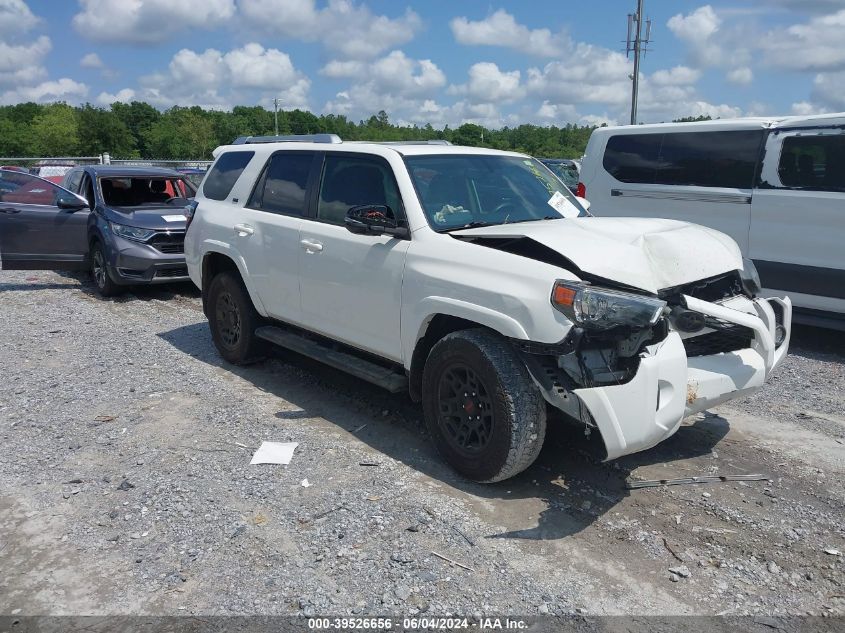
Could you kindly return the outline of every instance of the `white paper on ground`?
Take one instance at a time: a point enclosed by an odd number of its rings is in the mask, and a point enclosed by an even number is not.
[[[264,441],[254,454],[249,465],[260,464],[281,464],[285,465],[289,464],[293,456],[294,451],[298,444],[294,442],[286,443]]]
[[[572,204],[568,200],[561,192],[556,191],[548,201],[548,204],[567,218],[578,217],[580,211]]]

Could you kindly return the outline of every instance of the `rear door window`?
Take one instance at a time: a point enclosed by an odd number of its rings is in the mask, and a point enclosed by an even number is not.
[[[782,150],[778,167],[778,173],[782,184],[786,187],[822,191],[845,191],[845,134],[793,136],[784,139]]]
[[[248,202],[246,207],[273,213],[302,216],[306,215],[307,205],[306,195],[309,177],[316,152],[281,152],[271,156]]]
[[[633,183],[653,184],[655,175],[662,134],[632,134],[614,136],[609,139],[607,144],[603,162],[605,170],[620,182]]]
[[[254,155],[253,151],[232,151],[224,154],[216,161],[203,185],[203,194],[208,198],[215,200],[224,200],[229,194],[243,171]]]

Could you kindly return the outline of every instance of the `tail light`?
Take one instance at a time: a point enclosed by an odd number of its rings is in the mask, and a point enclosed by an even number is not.
[[[190,200],[185,207],[184,214],[186,218],[186,232],[189,227],[195,215],[198,204],[195,200]]]
[[[576,189],[576,196],[579,197],[587,199],[586,198],[586,188],[583,182],[578,182]]]

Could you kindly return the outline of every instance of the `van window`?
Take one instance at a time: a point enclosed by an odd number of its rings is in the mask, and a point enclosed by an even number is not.
[[[223,200],[227,197],[246,166],[255,154],[251,151],[232,151],[224,154],[215,162],[203,185],[203,194],[208,198],[215,200]]]
[[[315,152],[290,152],[288,153],[277,153],[272,156],[264,170],[247,204],[251,208],[274,213],[303,216],[306,214],[306,192],[311,166],[314,160]]]
[[[825,191],[845,191],[845,134],[832,135],[793,136],[784,139],[778,170],[781,183],[786,187]]]
[[[604,159],[605,169],[618,180],[629,183],[737,188],[752,188],[763,136],[763,130],[749,131],[697,132],[621,135],[609,139]]]

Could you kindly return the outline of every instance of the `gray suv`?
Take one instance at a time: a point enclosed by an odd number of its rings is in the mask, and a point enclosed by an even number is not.
[[[101,296],[112,296],[130,285],[163,283],[188,279],[184,258],[185,206],[196,190],[181,174],[172,170],[148,167],[136,168],[96,165],[75,168],[66,174],[61,187],[41,178],[8,170],[0,170],[0,260],[4,269],[48,269],[77,270],[90,268]]]

